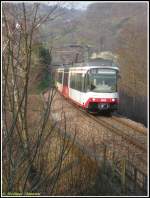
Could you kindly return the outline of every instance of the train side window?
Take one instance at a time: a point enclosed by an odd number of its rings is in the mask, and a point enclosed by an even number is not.
[[[82,75],[83,74],[80,73],[76,74],[76,81],[75,86],[76,90],[81,91],[82,91],[83,80]]]
[[[84,90],[86,93],[89,89],[90,91],[90,82],[89,73],[86,73],[84,80]]]
[[[70,81],[70,87],[73,89],[75,89],[75,74],[71,74]]]
[[[76,90],[84,92],[82,91],[84,91],[83,87],[84,81],[84,75],[83,77],[82,73],[73,73],[75,74],[71,74],[70,81],[70,86],[71,88]]]
[[[81,81],[82,74],[73,73],[72,75],[71,73],[70,82],[70,87],[73,89],[80,91],[82,90],[82,79]]]

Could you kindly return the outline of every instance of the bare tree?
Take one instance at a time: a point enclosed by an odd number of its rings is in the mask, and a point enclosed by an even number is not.
[[[56,183],[59,177],[62,163],[67,152],[70,148],[64,139],[60,146],[59,156],[53,168],[48,172],[41,170],[44,164],[43,157],[46,160],[45,156],[49,149],[49,143],[55,130],[54,131],[56,123],[50,125],[49,120],[52,102],[55,95],[53,87],[49,93],[49,94],[47,103],[39,110],[38,119],[34,127],[30,127],[30,121],[31,117],[29,117],[31,105],[29,107],[29,85],[32,55],[32,48],[35,38],[36,32],[42,23],[44,23],[49,20],[52,20],[59,15],[53,16],[58,7],[57,5],[53,6],[48,14],[41,16],[37,13],[40,5],[36,3],[32,5],[30,10],[25,3],[23,3],[18,5],[3,3],[2,10],[3,8],[3,84],[3,131],[3,137],[2,142],[3,148],[2,152],[3,158],[3,162],[2,166],[3,172],[3,192],[7,193],[16,191],[25,194],[28,192],[37,192],[37,189],[51,178],[50,193],[52,194]],[[15,17],[19,14],[19,18]]]

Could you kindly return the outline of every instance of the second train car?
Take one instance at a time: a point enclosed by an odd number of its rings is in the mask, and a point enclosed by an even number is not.
[[[57,68],[55,74],[56,86],[59,92],[60,92],[66,97],[73,101],[77,104],[83,108],[88,110],[90,112],[106,112],[110,114],[112,112],[118,109],[119,97],[117,87],[117,83],[119,70],[118,66],[113,63],[112,61],[103,59],[101,59],[97,61],[91,61],[86,63],[74,64],[73,66],[69,66],[61,67]]]

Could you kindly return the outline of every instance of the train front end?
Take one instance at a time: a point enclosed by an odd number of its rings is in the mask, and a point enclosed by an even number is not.
[[[119,97],[117,89],[117,84],[118,74],[119,70],[118,67],[99,67],[97,68],[90,68],[87,73],[85,79],[86,99],[85,108],[92,112],[106,112],[110,113],[118,109]]]

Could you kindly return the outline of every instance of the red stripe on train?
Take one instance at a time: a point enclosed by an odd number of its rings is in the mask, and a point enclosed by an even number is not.
[[[88,107],[89,103],[105,103],[114,104],[118,104],[119,103],[119,99],[117,98],[89,98],[86,102],[84,106],[86,107],[84,108]]]

